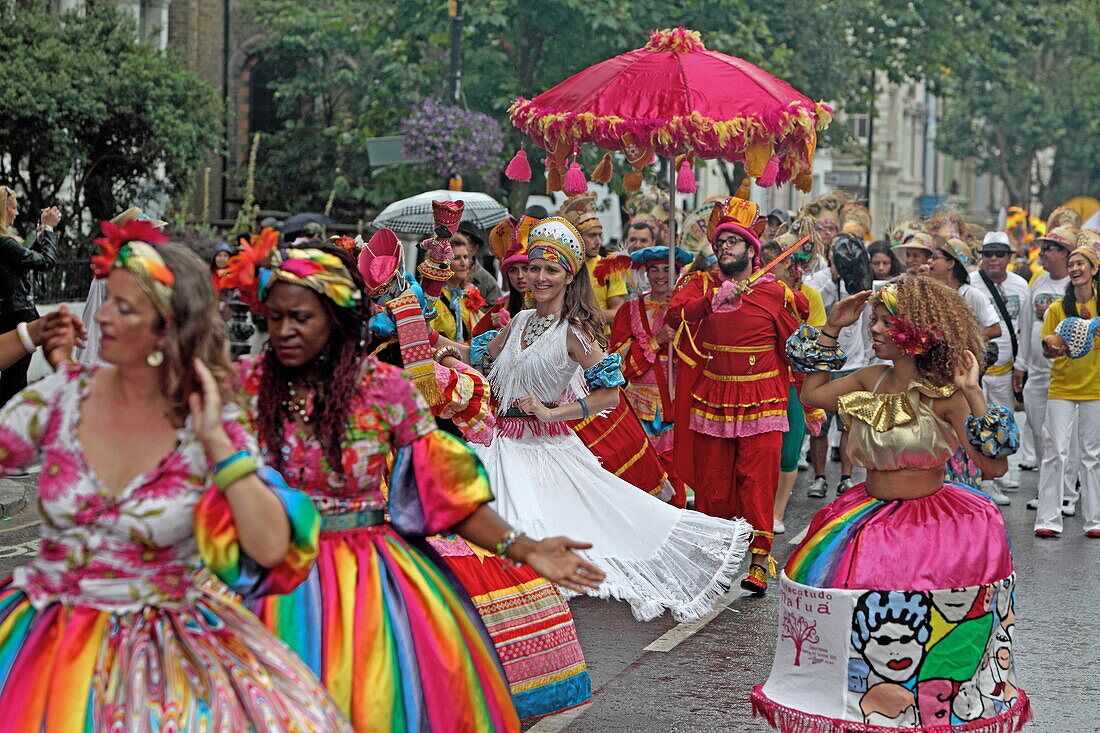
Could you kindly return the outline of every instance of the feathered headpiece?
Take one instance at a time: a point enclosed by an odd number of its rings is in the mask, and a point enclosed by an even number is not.
[[[278,249],[278,232],[269,228],[249,240],[241,239],[241,248],[238,254],[230,258],[229,266],[219,282],[220,288],[237,288],[241,298],[254,311],[263,313],[263,303],[267,298],[273,285],[278,282],[286,282],[308,288],[330,300],[339,307],[350,307],[361,299],[361,293],[342,261],[334,255],[315,248]]]
[[[104,236],[93,241],[100,248],[100,254],[92,257],[91,266],[96,279],[107,277],[111,269],[124,268],[134,276],[162,318],[167,318],[174,275],[154,246],[168,241],[169,237],[159,230],[153,222],[146,219],[132,219],[119,226],[109,221],[102,222],[101,227]]]

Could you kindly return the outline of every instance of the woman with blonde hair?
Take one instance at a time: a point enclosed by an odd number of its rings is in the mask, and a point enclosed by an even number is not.
[[[41,212],[38,231],[32,244],[26,247],[13,228],[19,212],[18,197],[10,187],[0,184],[0,333],[16,329],[19,325],[34,321],[39,315],[34,303],[30,279],[31,272],[51,270],[56,264],[58,239],[54,229],[61,219],[58,207],[48,207]],[[0,372],[0,407],[26,385],[30,359],[28,354]]]
[[[319,518],[309,501],[263,465],[256,442],[242,425],[243,412],[230,402],[228,348],[206,268],[194,254],[140,221],[118,228],[108,223],[92,268],[108,281],[106,301],[95,317],[102,331],[101,357],[112,366],[100,369],[72,363],[18,394],[0,413],[0,473],[12,473],[39,459],[43,464],[36,498],[43,517],[38,553],[0,586],[0,709],[10,712],[5,730],[113,730],[350,730],[347,722],[306,665],[277,640],[240,604],[206,590],[199,570],[205,565],[245,596],[288,592],[305,577],[317,552]]]
[[[1003,518],[993,501],[973,488],[943,481],[945,464],[960,444],[986,474],[1002,476],[1019,435],[1010,410],[987,404],[978,380],[983,342],[975,318],[961,295],[929,277],[917,276],[845,298],[834,307],[823,329],[803,326],[786,343],[793,369],[807,374],[800,397],[805,404],[838,412],[850,429],[848,452],[854,464],[867,469],[867,478],[817,513],[781,576],[780,629],[771,675],[752,695],[754,712],[782,731],[859,729],[945,731],[961,726],[978,730],[1014,730],[1031,718],[1029,699],[1016,685],[1011,650],[1014,633],[1014,571]],[[891,365],[872,365],[830,382],[829,372],[842,368],[846,357],[830,334],[855,322],[869,302],[871,308],[870,333],[876,355]]]

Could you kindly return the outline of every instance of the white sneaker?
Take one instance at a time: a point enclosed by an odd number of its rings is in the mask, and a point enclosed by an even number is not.
[[[784,534],[785,532],[785,526],[783,520],[773,520],[773,533],[777,535]]]
[[[1027,502],[1026,507],[1031,510],[1037,510],[1039,502],[1039,500],[1037,497]]]
[[[807,494],[809,498],[824,498],[827,493],[827,483],[825,477],[817,477],[812,481]]]
[[[836,495],[839,496],[843,494],[848,490],[852,488],[854,484],[851,479],[842,479],[838,484],[836,488]]]
[[[989,495],[992,501],[996,504],[1002,506],[1006,506],[1011,504],[1011,499],[1006,495],[994,484],[990,488]]]
[[[1019,482],[1013,479],[1007,474],[997,480],[997,484],[1000,486],[1002,490],[1009,491],[1014,491],[1019,489]]]
[[[1067,501],[1063,501],[1062,508],[1062,514],[1067,517],[1071,517],[1076,515],[1076,508],[1075,504]]]
[[[798,463],[798,471],[804,471],[809,470],[810,466],[809,462],[805,458],[801,458]]]

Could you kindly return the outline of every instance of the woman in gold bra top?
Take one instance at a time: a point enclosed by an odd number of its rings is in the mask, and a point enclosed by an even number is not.
[[[1011,411],[986,404],[979,382],[978,353],[984,353],[979,329],[962,296],[928,277],[907,277],[876,292],[864,291],[837,303],[821,331],[804,325],[786,344],[792,367],[807,374],[800,398],[805,405],[838,410],[850,430],[848,449],[854,464],[867,468],[867,479],[818,512],[782,574],[779,635],[771,676],[752,693],[754,712],[785,733],[806,730],[913,730],[934,731],[1015,729],[1032,717],[1029,699],[1016,684],[1012,651],[1015,616],[1013,565],[1000,511],[987,496],[971,488],[942,481],[946,462],[960,444],[988,475],[1002,476],[1019,439]],[[830,382],[828,372],[841,369],[845,358],[834,338],[840,329],[854,323],[868,305],[873,349],[891,366],[871,366]]]

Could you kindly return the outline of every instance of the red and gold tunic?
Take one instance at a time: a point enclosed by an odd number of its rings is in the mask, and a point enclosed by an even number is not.
[[[805,296],[766,276],[757,281],[740,300],[739,306],[724,301],[734,284],[721,281],[707,273],[691,273],[680,282],[671,300],[667,321],[677,331],[676,348],[681,360],[678,382],[681,409],[676,422],[698,432],[717,437],[734,438],[787,429],[786,411],[789,391],[789,372],[784,351],[786,340],[800,324],[792,308],[805,311],[808,307]]]

